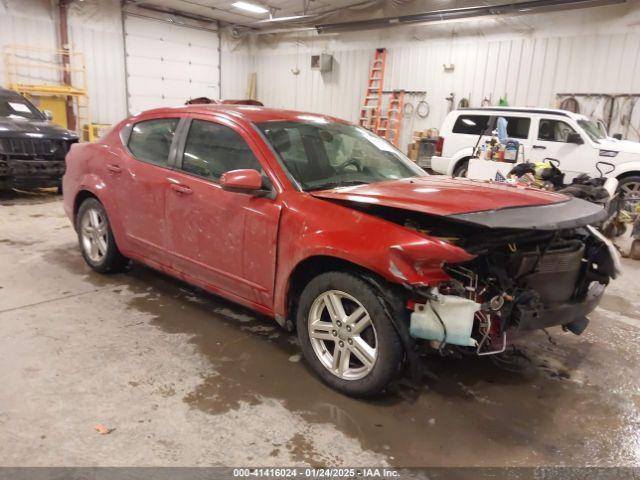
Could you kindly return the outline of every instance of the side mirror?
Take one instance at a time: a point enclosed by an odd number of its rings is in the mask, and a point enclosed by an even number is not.
[[[622,135],[621,133],[617,133],[613,135],[613,138],[617,140],[622,140]]]
[[[585,143],[584,142],[580,134],[576,132],[573,132],[568,134],[567,139],[567,143],[581,144]]]
[[[251,169],[239,169],[226,172],[220,178],[220,183],[223,189],[223,190],[244,193],[252,193],[262,189],[262,176],[257,170]]]
[[[44,116],[47,121],[51,121],[53,118],[53,113],[49,110],[45,110],[42,112]]]

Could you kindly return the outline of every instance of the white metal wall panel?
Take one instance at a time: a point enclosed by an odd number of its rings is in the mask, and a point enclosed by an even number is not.
[[[256,69],[258,73],[258,98],[267,105],[330,114],[356,122],[374,49],[379,45],[389,45],[385,89],[425,90],[431,109],[429,117],[423,120],[413,116],[404,120],[401,147],[405,148],[413,131],[433,127],[439,128],[450,106],[444,98],[454,91],[457,100],[470,96],[471,106],[479,106],[483,98],[491,98],[494,105],[504,95],[512,106],[555,107],[557,93],[640,93],[640,30],[636,28],[618,33],[611,30],[590,34],[583,32],[597,32],[597,19],[578,30],[569,30],[563,35],[513,35],[509,36],[425,40],[401,42],[369,39],[365,33],[361,42],[341,41],[339,36],[326,41],[319,49],[313,41],[283,42],[275,47],[261,47],[256,54]],[[322,73],[310,69],[310,56],[324,50],[334,54],[334,71]],[[631,140],[640,140],[640,132],[631,128],[623,128],[615,121],[610,131],[623,133]],[[597,100],[581,100],[583,114],[592,115],[596,110]],[[640,129],[640,100],[632,115],[632,125]],[[444,72],[443,63],[455,63],[454,72]],[[295,76],[290,70],[297,66],[301,72]]]
[[[9,2],[0,2],[0,48],[9,45],[27,45],[44,49],[57,47],[57,26],[47,2],[27,1],[21,3],[14,0]],[[30,68],[21,70],[25,75],[25,81],[42,83],[56,81],[55,74],[52,70],[44,68]],[[0,62],[0,77],[3,86],[7,83],[4,58]],[[46,57],[37,55],[30,58],[40,58],[47,61]]]
[[[221,98],[226,99],[246,99],[250,73],[255,72],[255,63],[249,47],[243,40],[238,41],[222,35],[221,58]]]
[[[162,22],[157,20],[126,15],[124,24],[127,74],[127,84],[129,109],[131,113],[162,106],[183,105],[187,99],[204,96],[216,99],[220,98],[219,43],[217,32]]]
[[[110,124],[120,121],[127,115],[124,64],[124,48],[121,13],[119,0],[104,0],[96,3],[76,2],[72,4],[69,13],[69,38],[74,49],[84,53],[87,70],[87,83],[92,121],[93,123]]]
[[[122,39],[122,26],[119,0],[104,0],[100,2],[73,3],[70,9],[69,17],[70,42],[73,49],[84,53],[87,67],[87,85],[89,92],[93,121],[97,123],[113,123],[123,118],[126,114],[125,100],[124,53]],[[58,49],[57,9],[53,3],[39,0],[14,0],[0,3],[0,46],[11,45],[25,45],[47,49]],[[44,83],[54,83],[60,81],[59,72],[43,68],[28,70],[29,81]],[[4,61],[0,61],[0,82],[4,85],[6,81],[4,69]]]

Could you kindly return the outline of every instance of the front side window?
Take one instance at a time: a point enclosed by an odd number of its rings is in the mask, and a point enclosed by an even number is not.
[[[170,149],[179,120],[178,118],[167,118],[161,119],[143,121],[134,125],[129,138],[128,147],[132,154],[137,158],[144,161],[161,166],[166,166],[168,162]]]
[[[577,120],[578,124],[582,127],[589,137],[595,142],[606,139],[607,135],[601,125],[597,123],[590,120]]]
[[[538,140],[547,141],[567,143],[569,135],[576,132],[570,125],[563,121],[547,119],[540,119],[538,135]]]
[[[286,169],[305,191],[377,182],[425,175],[424,171],[418,167],[389,143],[365,129],[350,125],[325,121],[294,121],[290,122],[265,122],[257,125],[264,135]]]
[[[261,166],[242,136],[229,127],[213,122],[198,120],[193,120],[191,124],[185,145],[182,161],[182,170],[192,174],[214,180],[218,180],[222,174],[231,170],[242,169],[254,169],[262,172]]]
[[[453,127],[453,133],[478,135],[485,134],[489,127],[490,115],[460,115],[457,119]]]

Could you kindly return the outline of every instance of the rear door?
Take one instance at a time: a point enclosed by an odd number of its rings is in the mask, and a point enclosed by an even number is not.
[[[497,128],[497,124],[498,118],[504,118],[507,122],[507,138],[518,141],[524,153],[524,159],[528,159],[531,149],[531,144],[533,137],[532,118],[527,115],[512,114],[508,112],[504,115],[497,115],[492,118],[491,126],[492,130]],[[518,158],[518,161],[522,161],[522,158]]]
[[[186,273],[204,283],[211,289],[232,297],[238,297],[254,303],[271,307],[275,274],[277,230],[281,207],[272,195],[258,196],[223,190],[219,183],[220,175],[231,170],[249,168],[263,172],[264,188],[271,188],[271,181],[264,172],[256,140],[249,133],[228,120],[194,116],[185,127],[176,158],[176,169],[168,176],[169,186],[166,208],[166,221],[168,229],[168,242],[174,268]]]
[[[132,125],[123,154],[119,160],[110,161],[107,167],[114,186],[114,194],[127,241],[135,250],[146,258],[159,262],[164,263],[167,244],[166,240],[165,207],[167,184],[167,175],[171,172],[170,153],[180,120],[179,116],[171,118],[154,118],[140,121]]]

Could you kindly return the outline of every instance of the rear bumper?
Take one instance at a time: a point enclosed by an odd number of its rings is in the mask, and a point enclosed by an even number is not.
[[[453,172],[448,171],[452,168],[453,163],[453,159],[449,157],[435,156],[431,156],[431,163],[430,168],[434,171],[441,174],[449,175]]]
[[[65,171],[65,164],[64,160],[31,160],[13,159],[9,158],[0,160],[0,188],[11,188],[16,187],[20,188],[53,187],[58,186]]]
[[[583,319],[596,308],[601,300],[605,289],[603,285],[598,283],[593,283],[587,294],[585,299],[579,302],[572,302],[562,303],[546,307],[542,310],[526,309],[521,309],[519,313],[520,318],[516,327],[516,331],[528,331],[569,324],[575,321]]]

